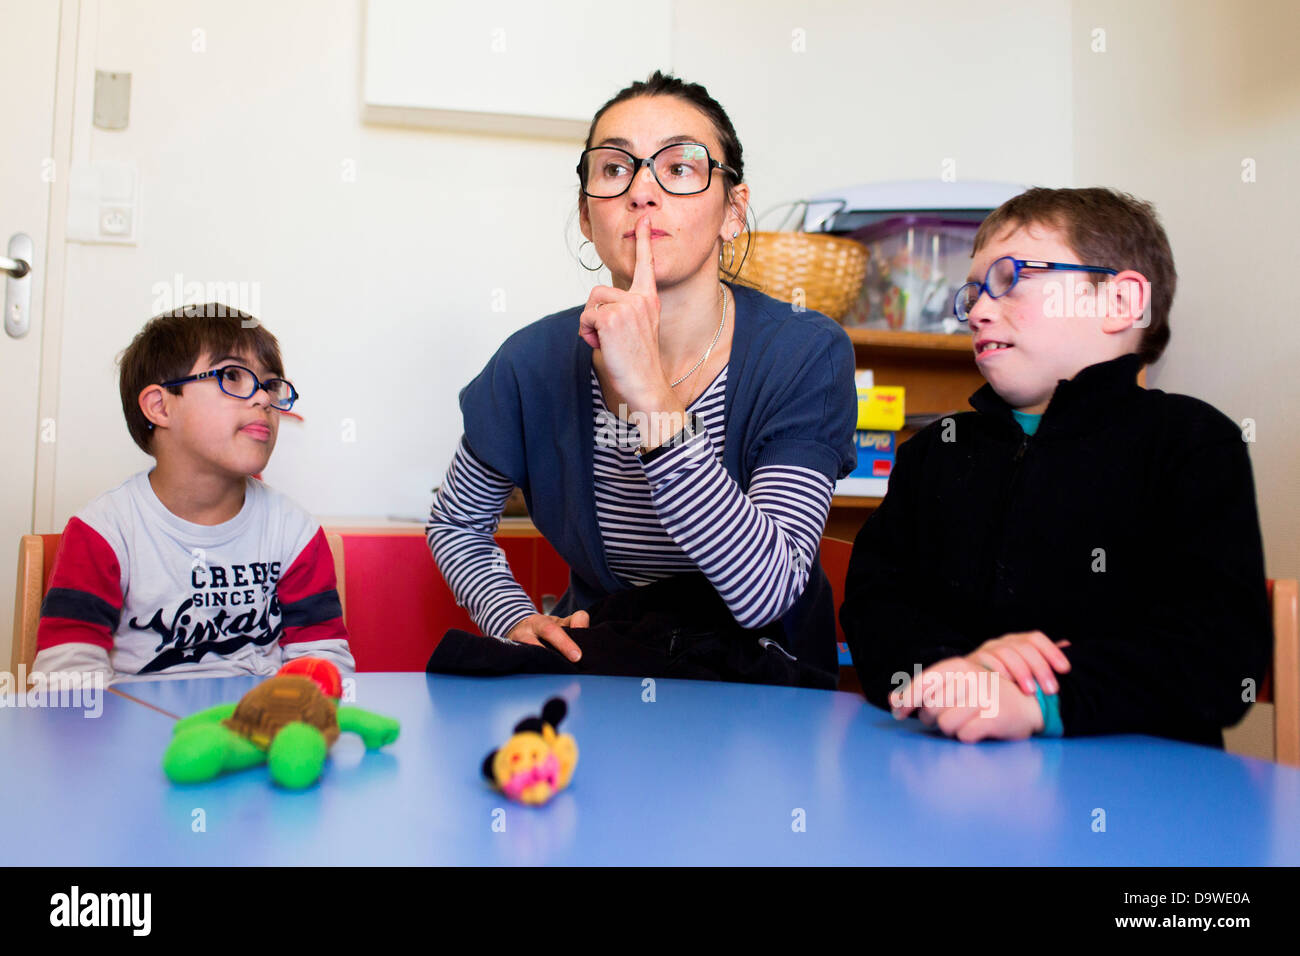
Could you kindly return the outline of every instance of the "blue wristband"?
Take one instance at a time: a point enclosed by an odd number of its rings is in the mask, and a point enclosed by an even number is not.
[[[1037,735],[1049,737],[1063,737],[1063,724],[1060,716],[1059,701],[1059,695],[1045,695],[1041,688],[1035,683],[1035,694],[1043,719],[1044,727]]]

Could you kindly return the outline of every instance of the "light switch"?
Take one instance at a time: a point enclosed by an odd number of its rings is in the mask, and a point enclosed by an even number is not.
[[[116,201],[131,203],[135,198],[135,189],[136,171],[133,165],[124,163],[102,163],[97,165],[99,185],[98,196],[101,201]]]

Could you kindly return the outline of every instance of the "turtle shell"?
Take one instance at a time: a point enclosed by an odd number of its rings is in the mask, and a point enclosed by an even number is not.
[[[310,678],[296,675],[280,675],[262,682],[241,698],[234,712],[223,724],[262,749],[267,749],[278,731],[291,722],[300,721],[318,729],[326,738],[327,746],[332,745],[339,735],[335,702],[324,694],[317,683]]]

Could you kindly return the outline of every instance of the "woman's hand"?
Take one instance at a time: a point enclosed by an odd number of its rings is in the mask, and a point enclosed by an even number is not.
[[[654,272],[650,216],[646,213],[636,224],[636,267],[630,286],[626,291],[607,286],[594,287],[580,318],[579,336],[594,349],[599,350],[605,371],[613,388],[633,406],[631,412],[665,411],[675,400],[662,367],[659,350],[660,306]]]
[[[589,614],[584,611],[578,611],[573,614],[563,618],[542,614],[536,614],[525,618],[511,628],[506,637],[513,641],[541,646],[543,640],[563,654],[566,658],[575,663],[581,659],[582,652],[563,629],[564,627],[585,628],[589,626]]]

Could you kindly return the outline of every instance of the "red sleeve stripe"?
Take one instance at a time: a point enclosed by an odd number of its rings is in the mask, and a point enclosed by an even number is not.
[[[277,583],[277,596],[283,613],[284,633],[280,640],[281,645],[310,641],[333,639],[347,640],[348,636],[343,623],[332,554],[322,529],[318,528],[311,539]]]
[[[93,644],[111,652],[114,642],[112,633],[103,628],[90,625],[83,621],[42,615],[38,625],[37,648],[38,652],[60,644],[71,643]]]
[[[276,585],[277,595],[282,606],[292,605],[308,597],[336,589],[337,585],[334,569],[333,557],[322,529],[318,528],[314,535],[282,576]]]
[[[75,516],[65,528],[51,575],[49,589],[42,604],[37,641],[38,650],[69,642],[88,643],[111,649],[123,605],[120,581],[120,566],[116,553],[100,534]]]
[[[49,584],[50,589],[60,588],[85,592],[101,599],[118,610],[122,607],[121,570],[117,555],[101,535],[78,518],[73,517],[68,523],[63,533]]]

